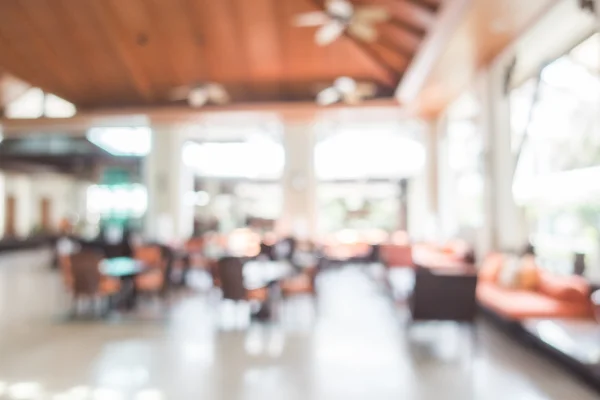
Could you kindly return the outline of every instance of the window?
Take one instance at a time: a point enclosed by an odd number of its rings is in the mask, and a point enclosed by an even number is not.
[[[367,178],[372,179],[398,179],[415,175],[422,170],[425,160],[425,150],[423,145],[416,140],[395,130],[395,126],[385,127],[374,127],[364,129],[346,129],[327,138],[318,143],[315,150],[315,165],[317,178],[323,180],[358,180]]]
[[[477,229],[483,226],[485,212],[484,207],[483,141],[482,135],[478,129],[478,120],[480,113],[480,104],[474,93],[469,90],[452,103],[448,110],[446,121],[445,132],[439,143],[440,214],[440,227],[444,237],[454,237],[458,235],[472,242],[476,242],[475,234]]]
[[[560,273],[572,273],[573,252],[586,253],[589,276],[600,276],[598,265],[600,248],[600,181],[600,33],[587,39],[563,56],[546,65],[541,71],[539,85],[535,77],[512,91],[510,99],[513,147],[516,155],[520,151],[513,187],[514,199],[525,208],[532,238],[544,266]],[[534,102],[536,87],[538,91],[538,101]]]
[[[208,177],[256,179],[261,180],[272,180],[279,179],[283,172],[285,158],[283,146],[268,138],[253,137],[243,142],[208,142],[204,143],[188,142],[183,149],[183,159],[185,164],[193,168],[197,175]]]
[[[88,130],[87,139],[94,144],[115,156],[144,156],[150,153],[152,143],[151,130],[149,127],[99,127]]]
[[[139,218],[143,216],[147,208],[147,193],[145,187],[139,184],[117,184],[115,185],[92,185],[88,188],[87,195],[87,213],[90,218],[117,219]]]
[[[5,112],[7,118],[38,118],[42,117],[59,118],[65,118],[72,117],[76,112],[75,106],[71,103],[53,94],[45,93],[39,88],[31,88],[17,99],[7,105]]]
[[[315,173],[319,182],[317,200],[318,229],[322,234],[338,232],[348,229],[364,233],[373,229],[392,231],[398,228],[400,221],[400,180],[413,177],[423,171],[426,155],[424,146],[417,138],[417,129],[395,123],[355,123],[329,128],[320,133],[324,135],[315,147]]]

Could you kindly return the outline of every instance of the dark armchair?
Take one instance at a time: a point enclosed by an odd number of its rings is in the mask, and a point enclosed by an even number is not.
[[[473,322],[476,316],[476,295],[477,275],[472,272],[461,273],[435,270],[420,267],[416,268],[416,276],[414,289],[409,301],[410,310],[413,321],[440,320],[448,320],[462,322]]]

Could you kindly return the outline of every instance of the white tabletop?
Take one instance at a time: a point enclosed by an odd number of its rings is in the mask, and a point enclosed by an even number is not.
[[[243,272],[244,278],[244,285],[249,289],[264,287],[268,285],[269,283],[280,280],[293,274],[294,269],[288,261],[250,261],[244,264]]]

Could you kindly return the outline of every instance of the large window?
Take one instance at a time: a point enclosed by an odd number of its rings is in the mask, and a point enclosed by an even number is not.
[[[424,145],[419,140],[418,132],[414,127],[391,122],[383,123],[344,124],[320,132],[320,139],[315,147],[315,173],[319,181],[317,197],[317,215],[319,231],[323,234],[349,229],[360,231],[376,229],[391,231],[398,229],[401,217],[401,179],[408,179],[422,172],[426,157]]]
[[[444,236],[449,237],[460,236],[471,241],[476,242],[476,230],[483,226],[484,212],[483,138],[478,128],[480,108],[477,98],[471,91],[467,91],[450,106],[446,118],[446,127],[445,134],[439,144],[440,168],[439,173],[441,185],[440,190],[440,204],[442,209],[440,223]]]
[[[6,117],[11,118],[38,118],[42,117],[57,118],[65,118],[72,117],[76,112],[75,106],[71,103],[55,95],[43,92],[40,88],[31,88],[14,101],[7,105],[5,112]]]
[[[239,178],[269,180],[279,179],[283,171],[285,159],[283,146],[267,138],[254,138],[247,141],[239,142],[213,142],[201,143],[191,142],[187,143],[183,150],[183,161],[200,176],[226,178]]]
[[[600,275],[599,260],[600,250],[600,152],[600,34],[587,39],[563,56],[545,66],[542,70],[539,79],[533,78],[511,92],[511,104],[513,149],[518,157],[513,190],[516,201],[526,209],[533,240],[544,265],[558,272],[571,273],[573,252],[581,252],[587,255],[588,273],[592,275]]]

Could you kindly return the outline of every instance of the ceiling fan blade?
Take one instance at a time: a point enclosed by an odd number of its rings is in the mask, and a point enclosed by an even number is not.
[[[391,18],[390,14],[386,9],[382,7],[372,6],[365,6],[356,9],[352,18],[353,21],[358,21],[372,23],[378,23],[387,21]]]
[[[344,0],[328,0],[326,4],[326,8],[328,13],[333,16],[344,20],[348,20],[353,16],[354,12],[354,8],[351,2]]]
[[[199,87],[197,88],[193,88],[189,93],[188,98],[188,102],[191,107],[201,107],[207,104],[209,100],[209,91],[204,87]]]
[[[333,87],[329,87],[319,92],[316,98],[317,105],[325,106],[333,104],[339,102],[342,98],[340,93]]]
[[[348,25],[348,33],[360,40],[369,43],[373,42],[378,38],[378,33],[375,27],[367,23],[363,23],[359,21],[354,21]]]
[[[167,96],[169,100],[174,101],[183,100],[187,99],[189,95],[191,90],[190,86],[181,86],[173,89],[169,91],[168,96]]]
[[[319,11],[311,12],[305,13],[295,16],[293,22],[294,26],[300,27],[304,27],[319,26],[327,24],[331,19],[327,13]]]
[[[333,20],[328,23],[317,30],[315,38],[316,42],[319,46],[326,46],[334,42],[337,38],[341,36],[345,29],[345,25],[339,21]]]
[[[218,105],[223,105],[229,103],[231,99],[227,91],[222,85],[218,84],[208,84],[205,88],[207,93],[208,101]]]
[[[337,91],[343,95],[354,92],[356,91],[357,85],[355,80],[349,77],[339,77],[334,81],[334,85],[333,86]]]

